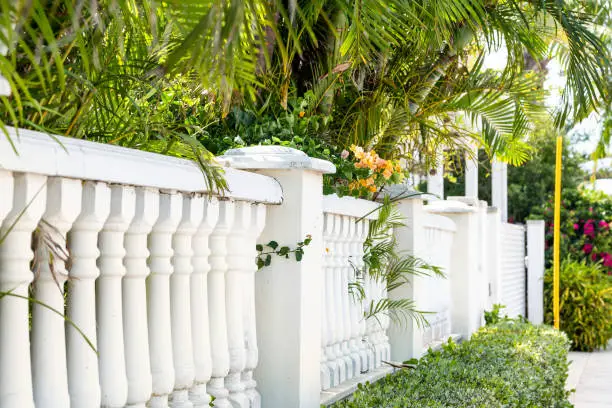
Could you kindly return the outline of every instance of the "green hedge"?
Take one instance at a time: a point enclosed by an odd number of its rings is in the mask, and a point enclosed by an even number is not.
[[[509,320],[484,327],[469,340],[458,345],[449,342],[441,351],[431,352],[420,360],[415,370],[402,370],[374,384],[365,384],[349,399],[332,405],[338,408],[381,408],[428,407],[432,408],[451,407],[573,407],[567,400],[568,394],[564,389],[568,369],[567,356],[569,341],[564,334],[546,326],[537,326],[513,320]]]

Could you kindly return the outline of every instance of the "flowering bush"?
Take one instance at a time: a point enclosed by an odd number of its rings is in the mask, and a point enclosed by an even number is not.
[[[581,189],[564,191],[562,197],[561,220],[561,253],[564,257],[568,256],[576,260],[583,260],[588,263],[600,263],[608,274],[612,274],[612,223],[612,198],[604,193]],[[531,218],[544,218],[546,222],[546,251],[548,267],[552,264],[553,234],[554,229],[553,218],[554,205],[551,199],[540,209],[533,212]]]
[[[336,162],[337,173],[326,178],[324,188],[324,193],[328,194],[335,193],[340,196],[349,195],[354,197],[370,199],[375,197],[376,194],[382,186],[387,185],[397,184],[403,181],[405,175],[398,162],[394,160],[387,160],[383,159],[373,150],[366,151],[363,147],[352,145],[349,151],[345,150],[340,153],[340,162]]]

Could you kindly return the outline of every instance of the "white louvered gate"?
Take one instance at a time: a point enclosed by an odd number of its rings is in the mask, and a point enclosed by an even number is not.
[[[503,223],[501,225],[501,303],[507,307],[504,310],[510,317],[525,316],[526,312],[526,281],[525,258],[525,227],[522,225]]]

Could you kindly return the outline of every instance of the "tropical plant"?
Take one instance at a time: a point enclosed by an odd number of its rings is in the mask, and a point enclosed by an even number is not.
[[[596,264],[588,264],[584,261],[575,261],[567,258],[561,264],[559,282],[560,280],[560,329],[566,333],[572,342],[572,349],[580,351],[592,351],[599,348],[605,348],[612,337],[612,277],[604,274],[601,266]],[[544,286],[545,319],[549,324],[553,321],[552,301],[553,279],[552,269],[548,269],[545,275]]]
[[[583,260],[588,263],[601,263],[604,271],[612,274],[612,233],[610,225],[612,221],[612,199],[604,193],[581,188],[576,190],[569,189],[562,191],[561,211],[561,240],[560,245],[561,253],[575,260]],[[553,221],[553,202],[552,197],[539,208],[535,209],[529,218],[544,219],[546,223],[545,250],[547,267],[552,265],[553,232],[554,228]]]
[[[599,104],[606,92],[607,52],[600,39],[591,30],[591,16],[575,10],[565,1],[511,0],[497,3],[483,0],[389,1],[340,2],[335,0],[272,2],[262,0],[137,2],[127,0],[92,2],[80,0],[14,1],[1,1],[0,41],[8,46],[8,55],[0,58],[0,72],[7,80],[14,96],[3,99],[3,123],[198,159],[210,183],[224,187],[203,142],[209,137],[204,129],[224,119],[234,106],[262,115],[271,110],[275,119],[289,108],[289,99],[302,96],[308,101],[304,115],[331,115],[321,140],[342,150],[353,144],[376,150],[384,159],[406,158],[408,167],[430,166],[440,143],[450,148],[463,145],[467,138],[476,138],[490,154],[496,153],[514,164],[525,160],[529,148],[522,140],[534,118],[544,115],[538,77],[522,69],[525,49],[537,62],[552,54],[559,55],[568,76],[563,103],[556,116],[558,126],[584,117]],[[503,46],[508,50],[508,65],[502,73],[483,69],[484,54]],[[467,122],[480,122],[478,132]]]
[[[412,276],[435,276],[444,277],[443,271],[439,267],[431,265],[412,255],[398,251],[398,244],[394,234],[394,229],[403,226],[403,217],[389,198],[385,197],[383,204],[377,210],[377,218],[369,223],[368,235],[363,245],[363,267],[352,264],[357,279],[350,284],[348,289],[354,299],[364,305],[364,318],[379,320],[382,315],[388,316],[399,325],[404,325],[413,320],[418,326],[428,325],[426,317],[427,311],[418,310],[414,301],[408,298],[392,299],[385,297],[381,299],[370,299],[368,303],[364,286],[366,280],[370,280],[384,286],[387,293],[409,283]]]
[[[359,385],[357,391],[348,399],[332,405],[338,408],[394,407],[429,408],[460,407],[485,407],[490,408],[513,407],[573,407],[568,400],[569,392],[565,390],[565,383],[568,373],[567,359],[569,342],[565,334],[546,326],[536,326],[520,321],[508,320],[483,327],[469,339],[457,344],[450,341],[439,351],[431,351],[419,360],[414,370],[401,370],[373,384]]]

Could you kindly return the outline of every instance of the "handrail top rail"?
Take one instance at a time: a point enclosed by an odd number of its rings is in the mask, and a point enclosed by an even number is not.
[[[437,229],[446,231],[450,232],[454,232],[457,230],[456,223],[451,219],[445,216],[427,211],[425,211],[425,215],[423,221],[423,227],[433,229]]]
[[[323,212],[328,213],[372,220],[378,218],[378,209],[383,204],[367,200],[347,196],[339,197],[335,194],[323,196]]]
[[[209,190],[201,170],[196,163],[190,160],[122,147],[44,133],[36,131],[6,127],[7,131],[15,146],[17,154],[4,134],[0,136],[0,169],[17,172],[35,173],[46,175],[154,188],[191,193],[207,193]],[[229,190],[224,196],[232,199],[279,205],[283,199],[281,185],[273,178],[255,173],[224,167],[224,176]]]

